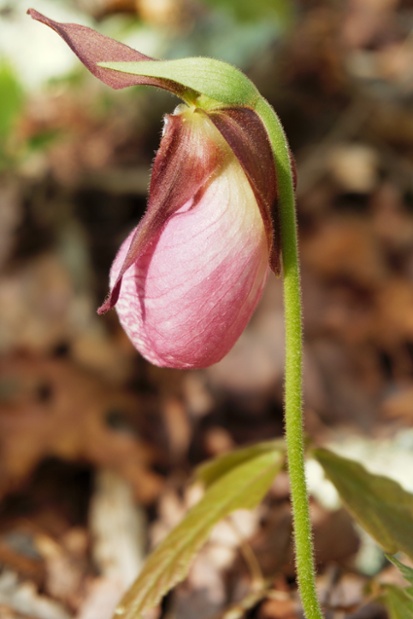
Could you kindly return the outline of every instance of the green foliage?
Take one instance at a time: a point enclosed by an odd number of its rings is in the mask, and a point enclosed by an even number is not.
[[[16,122],[21,112],[24,100],[23,91],[11,66],[0,59],[0,154],[0,167],[6,163],[10,158],[9,139]]]
[[[388,611],[390,619],[413,619],[413,597],[407,589],[402,589],[392,585],[386,585],[383,595],[381,597],[381,601],[386,607]]]
[[[377,542],[387,553],[392,554],[402,551],[413,559],[413,495],[406,491],[396,482],[383,476],[370,473],[357,462],[339,456],[325,449],[316,449],[314,455],[323,467],[327,476],[337,489],[345,505],[362,526]]]
[[[244,448],[237,449],[206,462],[198,467],[195,473],[195,479],[202,482],[206,489],[220,479],[224,475],[237,467],[262,455],[267,454],[271,456],[275,451],[282,453],[285,449],[284,442],[280,440],[275,440],[258,443]]]
[[[413,597],[413,570],[411,567],[407,566],[401,562],[394,556],[386,555],[386,558],[394,564],[398,568],[402,575],[405,579],[411,586],[406,589],[409,594]]]
[[[217,9],[226,11],[232,15],[238,20],[242,22],[256,22],[260,20],[272,20],[284,23],[291,20],[293,9],[293,3],[286,0],[254,0],[252,3],[251,0],[204,0],[205,3]]]
[[[0,139],[4,140],[9,134],[21,110],[23,99],[23,92],[15,74],[10,66],[4,62],[0,62],[0,99],[1,103],[0,110]]]
[[[214,525],[237,509],[250,509],[258,505],[270,486],[275,476],[283,466],[284,460],[283,450],[277,447],[262,449],[250,449],[248,457],[228,459],[224,467],[222,463],[215,467],[211,464],[204,471],[204,475],[208,480],[208,486],[203,497],[189,512],[181,522],[151,554],[138,578],[124,597],[116,613],[116,617],[120,616],[126,619],[135,619],[146,610],[156,605],[162,596],[186,576],[193,558],[205,542]]]

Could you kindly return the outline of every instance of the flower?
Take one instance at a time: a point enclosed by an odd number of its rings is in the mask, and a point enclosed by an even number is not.
[[[166,116],[162,138],[152,169],[147,212],[122,245],[112,265],[110,276],[110,292],[99,313],[115,307],[124,330],[140,353],[155,365],[179,368],[201,368],[218,362],[232,347],[246,326],[261,296],[270,267],[279,273],[279,244],[273,218],[273,208],[276,201],[276,180],[274,159],[268,137],[262,121],[251,106],[214,102],[201,107],[199,93],[174,80],[119,72],[101,65],[103,61],[146,61],[147,57],[88,28],[72,24],[59,24],[31,10],[32,17],[49,25],[61,35],[93,74],[115,89],[136,84],[156,85],[178,94],[188,103],[178,106],[173,114]]]
[[[202,367],[219,361],[233,345],[245,327],[261,295],[268,271],[269,247],[264,223],[251,186],[239,162],[209,117],[195,109],[180,109],[173,115],[167,116],[163,138],[153,168],[147,213],[122,246],[114,262],[111,273],[111,290],[120,282],[119,296],[108,303],[115,304],[122,325],[136,347],[145,358],[158,365],[174,367]],[[159,228],[154,226],[147,240],[143,241],[146,223],[156,217],[164,205],[173,212],[161,219]]]

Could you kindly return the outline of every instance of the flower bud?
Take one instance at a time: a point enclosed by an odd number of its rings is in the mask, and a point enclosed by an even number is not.
[[[174,92],[190,104],[180,104],[173,114],[166,116],[164,130],[152,169],[147,212],[122,245],[113,263],[110,275],[110,292],[99,313],[115,307],[122,325],[134,345],[143,356],[156,365],[178,368],[200,368],[216,363],[229,351],[247,324],[260,298],[270,268],[278,274],[280,267],[280,250],[273,210],[276,199],[276,180],[274,158],[264,125],[254,109],[246,105],[210,102],[203,108],[197,93],[184,84],[166,78],[123,73],[101,66],[101,61],[146,61],[147,57],[90,29],[72,24],[59,24],[32,10],[30,15],[55,29],[66,41],[92,73],[109,85],[118,88],[136,84],[156,85]]]
[[[165,130],[153,169],[148,210],[142,221],[122,245],[111,269],[111,288],[119,287],[119,291],[109,304],[115,304],[121,324],[136,347],[146,359],[158,365],[181,368],[205,367],[220,360],[231,348],[245,327],[261,295],[268,271],[269,261],[269,246],[267,233],[254,193],[241,165],[209,117],[202,112],[188,108],[166,118]]]

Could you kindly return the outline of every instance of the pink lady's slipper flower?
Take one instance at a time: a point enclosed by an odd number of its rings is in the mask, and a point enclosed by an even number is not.
[[[155,365],[179,368],[205,367],[218,361],[229,351],[247,324],[261,296],[269,269],[279,272],[279,244],[274,229],[272,211],[276,198],[276,180],[274,160],[267,133],[260,118],[251,107],[217,102],[200,108],[199,93],[169,78],[130,74],[105,67],[100,63],[155,61],[126,46],[83,26],[57,23],[31,10],[31,16],[53,28],[68,44],[92,73],[111,87],[118,88],[139,84],[152,85],[166,89],[186,100],[188,104],[180,104],[171,115],[166,116],[161,142],[153,164],[147,212],[122,245],[113,263],[110,275],[110,292],[99,313],[115,307],[124,330],[140,353]]]

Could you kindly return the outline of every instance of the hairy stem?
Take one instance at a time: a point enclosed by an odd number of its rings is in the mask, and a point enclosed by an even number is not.
[[[304,459],[304,440],[302,406],[302,338],[301,291],[296,218],[292,168],[288,144],[281,123],[271,107],[265,100],[261,99],[256,108],[268,131],[276,163],[279,200],[284,291],[286,351],[285,380],[285,427],[294,529],[296,569],[300,594],[306,619],[322,619],[322,614],[316,594],[314,558],[308,496],[305,476]]]

